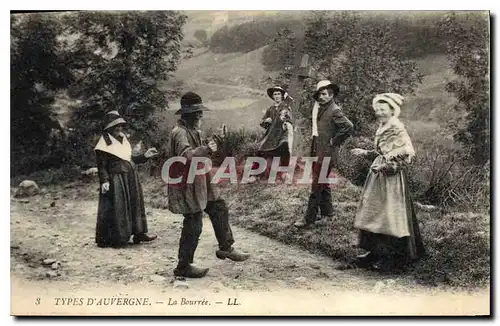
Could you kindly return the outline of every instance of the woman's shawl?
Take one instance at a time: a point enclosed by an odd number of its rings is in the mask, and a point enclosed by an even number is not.
[[[411,163],[415,155],[415,152],[410,138],[403,123],[397,118],[393,117],[379,127],[375,136],[375,146],[381,155],[382,154],[387,161],[402,161],[408,164]]]
[[[118,157],[123,160],[128,161],[132,161],[132,149],[130,144],[126,136],[122,133],[121,135],[123,139],[121,143],[110,134],[104,131],[94,149],[95,150],[103,151]]]

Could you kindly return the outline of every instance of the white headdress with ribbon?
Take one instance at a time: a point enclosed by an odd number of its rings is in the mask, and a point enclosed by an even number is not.
[[[388,103],[394,109],[394,115],[387,121],[381,124],[376,132],[375,139],[375,146],[378,146],[386,159],[390,160],[399,156],[403,158],[408,164],[412,161],[415,155],[415,151],[410,138],[403,124],[399,119],[400,112],[404,97],[395,93],[383,93],[375,96],[372,103],[374,104],[381,101]]]
[[[386,102],[394,109],[394,117],[399,117],[401,110],[401,106],[403,102],[404,98],[404,97],[398,94],[394,93],[383,93],[375,96],[372,103],[373,105],[376,103],[381,101]]]

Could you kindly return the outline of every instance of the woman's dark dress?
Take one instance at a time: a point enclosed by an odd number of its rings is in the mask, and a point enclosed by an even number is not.
[[[96,157],[99,174],[100,184],[109,182],[110,188],[108,192],[103,195],[100,188],[95,241],[100,246],[106,247],[110,246],[115,247],[119,247],[127,244],[131,236],[147,233],[147,223],[142,189],[138,174],[135,168],[135,164],[143,163],[148,160],[142,155],[132,157],[132,162],[127,161],[108,153],[102,151],[96,150]]]

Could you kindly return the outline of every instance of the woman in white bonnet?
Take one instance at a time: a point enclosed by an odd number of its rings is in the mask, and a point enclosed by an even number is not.
[[[374,96],[373,107],[379,123],[379,127],[375,136],[375,150],[371,151],[358,148],[351,150],[354,155],[366,156],[370,159],[374,159],[365,183],[355,221],[355,227],[359,229],[359,239],[358,246],[368,252],[357,257],[359,266],[391,270],[421,258],[425,252],[409,189],[407,177],[407,167],[412,161],[415,155],[412,143],[403,123],[399,120],[400,108],[403,102],[403,96],[393,93],[385,93]]]

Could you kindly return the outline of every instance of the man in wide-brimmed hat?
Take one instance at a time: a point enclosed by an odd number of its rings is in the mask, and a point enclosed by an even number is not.
[[[194,255],[202,229],[203,211],[208,214],[212,223],[219,247],[215,255],[220,259],[229,259],[235,261],[243,261],[249,258],[249,254],[240,252],[233,248],[234,241],[229,221],[229,215],[227,206],[224,200],[219,197],[211,182],[211,175],[208,173],[204,175],[197,175],[192,183],[185,182],[180,185],[168,185],[168,205],[170,212],[184,215],[183,227],[179,244],[178,263],[173,275],[195,278],[200,278],[207,274],[209,268],[199,268],[193,265]],[[203,111],[209,111],[198,94],[191,92],[187,92],[181,98],[181,108],[175,114],[182,116],[171,132],[171,156],[181,156],[187,158],[187,164],[180,167],[178,172],[173,164],[169,172],[181,175],[187,175],[192,157],[209,157],[217,151],[217,144],[212,140],[204,145],[200,129]]]
[[[267,89],[267,94],[275,103],[267,109],[260,124],[266,130],[264,136],[259,142],[258,155],[268,159],[268,168],[274,157],[280,157],[280,166],[289,166],[290,157],[292,152],[293,140],[293,122],[290,104],[291,98],[285,90],[279,86],[275,86]]]
[[[138,174],[135,168],[135,164],[143,163],[159,154],[155,148],[148,149],[143,155],[133,155],[131,146],[122,129],[126,122],[117,111],[110,111],[105,116],[102,134],[95,148],[99,180],[101,185],[99,196],[95,241],[99,247],[121,247],[127,244],[132,234],[134,243],[148,242],[156,239],[156,235],[147,235],[148,230],[142,189]]]
[[[340,107],[335,103],[335,99],[339,93],[339,86],[327,80],[323,80],[318,83],[313,97],[315,101],[312,111],[312,133],[311,156],[318,157],[318,161],[313,164],[313,183],[306,213],[304,217],[295,223],[295,227],[304,227],[313,224],[318,218],[318,210],[320,214],[320,218],[328,218],[333,216],[333,208],[331,194],[331,190],[328,184],[318,182],[324,159],[329,158],[327,170],[327,175],[329,175],[333,167],[337,166],[338,154],[340,147],[351,134],[353,129],[353,124],[343,113]]]

